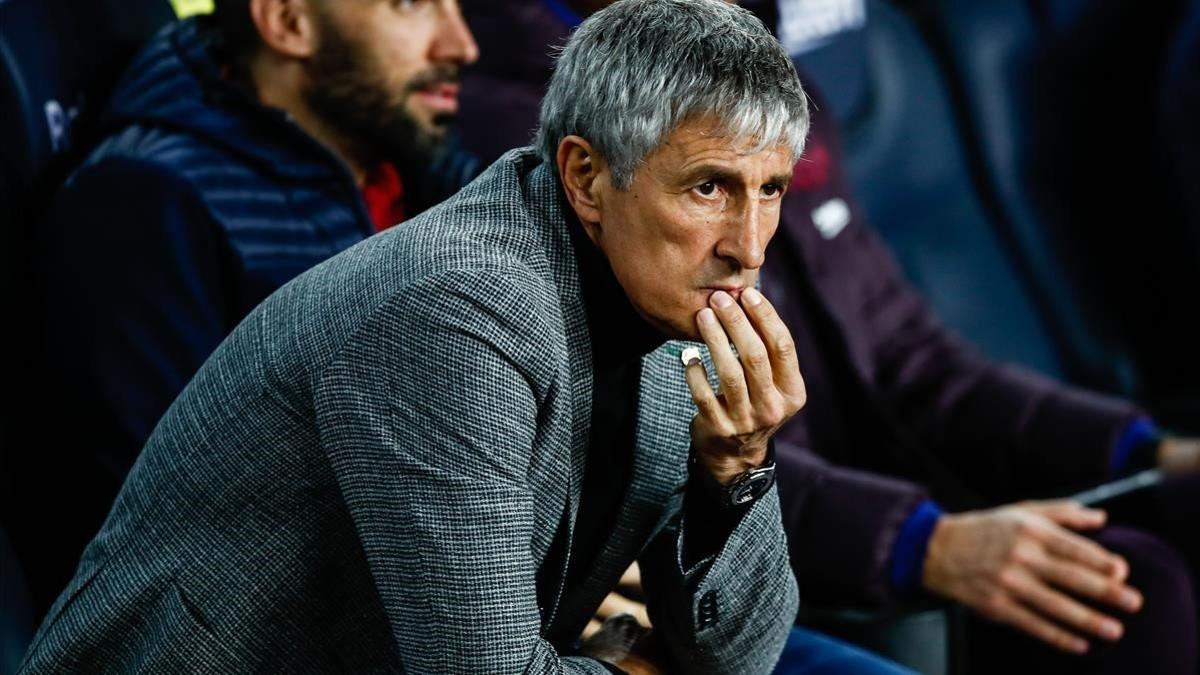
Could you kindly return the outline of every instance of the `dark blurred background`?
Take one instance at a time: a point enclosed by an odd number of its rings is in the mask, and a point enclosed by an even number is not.
[[[1200,2],[1112,0],[782,0],[755,6],[774,23],[802,72],[840,123],[851,177],[870,220],[894,249],[907,274],[947,322],[992,357],[1019,362],[1056,378],[1138,400],[1168,429],[1200,431],[1200,365],[1195,318],[1200,283]],[[25,253],[38,218],[72,163],[83,157],[98,132],[91,123],[124,64],[156,28],[180,15],[205,11],[207,3],[160,0],[0,0],[0,311],[4,349],[0,367],[0,491],[22,479],[5,468],[9,452],[39,452],[38,448],[15,448],[9,435],[15,414],[42,425],[46,444],[54,443],[54,410],[22,410],[22,373]],[[12,672],[32,629],[17,570],[0,529],[0,673]],[[521,12],[521,1],[463,1],[468,20],[486,20],[487,13]],[[70,495],[49,495],[39,508],[72,509]],[[487,148],[487,139],[473,139],[469,147]],[[486,51],[478,68],[490,67]]]

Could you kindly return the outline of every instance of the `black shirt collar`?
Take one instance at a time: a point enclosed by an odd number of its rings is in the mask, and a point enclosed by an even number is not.
[[[653,351],[667,341],[667,337],[648,323],[636,311],[616,278],[606,257],[590,240],[568,205],[563,205],[579,267],[582,295],[590,333],[596,367],[600,369],[619,366],[640,358]]]

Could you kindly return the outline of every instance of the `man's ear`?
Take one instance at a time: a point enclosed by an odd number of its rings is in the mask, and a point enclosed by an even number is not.
[[[299,59],[309,58],[317,51],[319,44],[317,32],[317,23],[312,13],[317,10],[312,5],[312,0],[250,0],[251,16],[265,47],[284,56]]]
[[[601,222],[602,202],[599,190],[605,179],[600,176],[605,170],[606,164],[588,141],[578,136],[570,135],[560,141],[556,156],[556,162],[560,178],[568,200],[589,237],[594,243],[598,243]]]

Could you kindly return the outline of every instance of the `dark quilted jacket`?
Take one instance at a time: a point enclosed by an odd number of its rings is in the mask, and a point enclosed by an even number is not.
[[[126,474],[160,417],[207,357],[252,308],[290,279],[375,232],[358,188],[344,163],[277,110],[264,108],[225,81],[213,42],[202,26],[193,19],[165,28],[132,63],[114,95],[105,119],[106,138],[62,188],[40,233],[35,258],[34,300],[42,310],[35,327],[40,339],[36,368],[42,376],[30,396],[39,418],[54,419],[54,443],[39,443],[47,428],[31,418],[26,448],[11,459],[19,479],[11,527],[41,609],[60,592],[73,571],[85,543],[97,532]],[[478,167],[478,162],[462,153],[450,153],[430,174],[405,176],[406,211],[412,215],[454,193]]]

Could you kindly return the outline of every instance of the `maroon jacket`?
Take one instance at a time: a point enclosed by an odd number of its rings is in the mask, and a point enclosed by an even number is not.
[[[1128,424],[1142,413],[1127,403],[1062,386],[1025,370],[988,361],[948,331],[906,281],[885,245],[866,224],[842,171],[835,122],[817,103],[808,145],[784,202],[780,228],[769,250],[761,284],[793,332],[809,394],[807,407],[776,437],[781,497],[793,564],[805,601],[829,604],[879,604],[892,598],[888,561],[899,529],[918,504],[932,496],[945,508],[962,509],[1034,495],[1052,495],[1108,478],[1111,450]],[[537,124],[540,100],[551,71],[551,45],[562,45],[571,28],[541,0],[500,3],[466,0],[463,9],[481,47],[481,61],[464,74],[459,134],[488,163],[506,149],[528,143]]]

